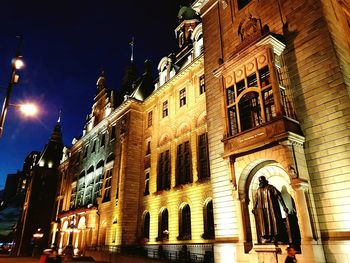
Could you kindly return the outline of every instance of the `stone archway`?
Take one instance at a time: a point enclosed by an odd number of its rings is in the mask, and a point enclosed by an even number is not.
[[[243,230],[245,252],[248,252],[258,240],[254,216],[252,212],[255,195],[255,193],[259,186],[258,179],[261,176],[265,176],[269,183],[274,186],[280,191],[289,211],[294,211],[296,210],[294,202],[294,192],[291,186],[290,177],[280,164],[274,160],[268,159],[259,159],[250,163],[243,169],[238,182],[239,199],[241,204]],[[284,212],[283,217],[285,218]]]

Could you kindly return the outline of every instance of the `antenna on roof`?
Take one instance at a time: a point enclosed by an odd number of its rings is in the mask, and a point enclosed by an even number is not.
[[[132,37],[132,39],[130,43],[129,44],[131,47],[131,60],[130,58],[132,64],[134,60],[134,48],[135,44],[134,37]]]

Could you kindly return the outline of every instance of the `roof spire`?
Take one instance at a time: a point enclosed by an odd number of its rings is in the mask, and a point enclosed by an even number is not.
[[[62,109],[60,109],[58,114],[58,118],[57,123],[60,123],[61,121],[62,113]]]
[[[132,37],[132,39],[130,43],[129,44],[131,47],[131,59],[130,60],[132,64],[134,60],[134,48],[135,44],[134,37]]]

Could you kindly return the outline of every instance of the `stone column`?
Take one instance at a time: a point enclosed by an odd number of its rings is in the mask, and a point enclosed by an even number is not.
[[[313,238],[312,224],[307,202],[306,199],[306,192],[308,189],[309,185],[307,181],[299,178],[295,178],[297,179],[292,179],[291,185],[295,192],[295,196],[296,200],[295,200],[297,212],[298,221],[301,233],[302,243],[305,243],[305,241],[310,242]]]

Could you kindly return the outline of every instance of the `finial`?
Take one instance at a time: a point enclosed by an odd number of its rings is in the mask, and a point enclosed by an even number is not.
[[[131,47],[131,60],[130,58],[131,62],[132,63],[133,63],[134,57],[134,48],[135,44],[134,37],[132,37],[132,39],[130,43],[129,44]]]
[[[60,109],[59,111],[57,123],[60,123],[61,122],[62,110]]]

